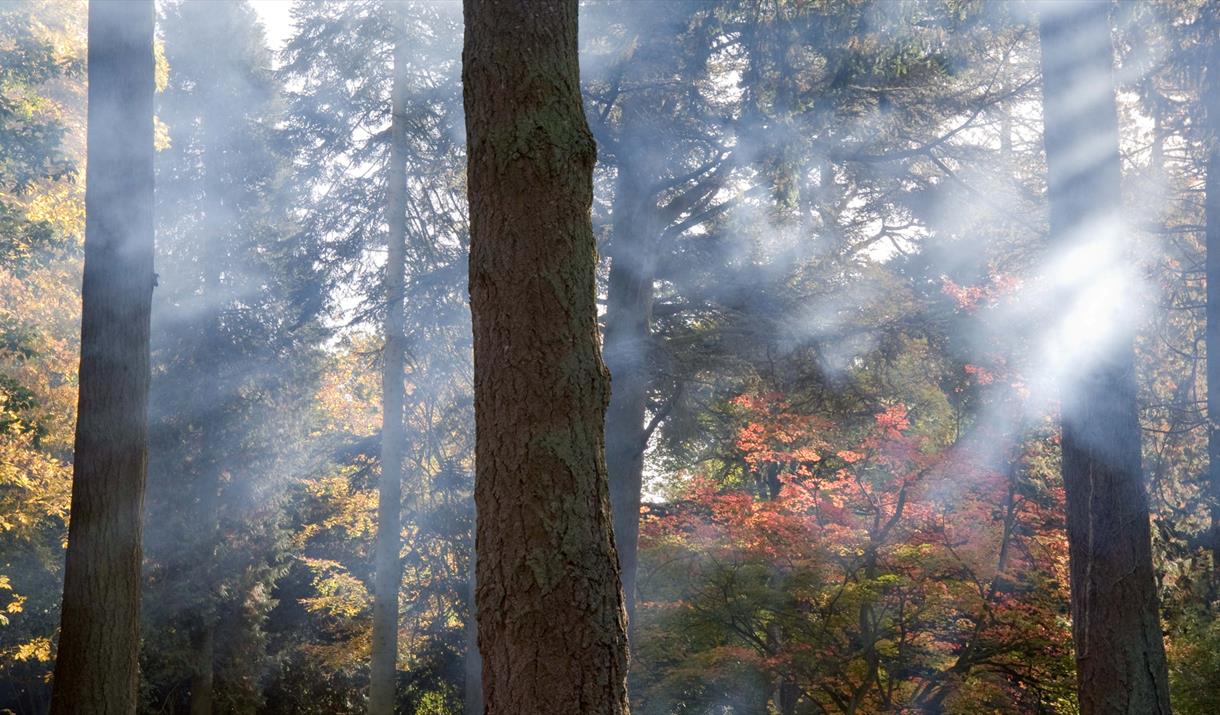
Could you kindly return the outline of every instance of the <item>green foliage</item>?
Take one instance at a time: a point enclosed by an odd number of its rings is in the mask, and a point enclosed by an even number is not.
[[[1215,686],[1220,680],[1220,619],[1216,618],[1214,613],[1203,609],[1195,609],[1179,621],[1178,628],[1170,640],[1171,690],[1175,711],[1187,715],[1202,715],[1220,710],[1220,693]]]

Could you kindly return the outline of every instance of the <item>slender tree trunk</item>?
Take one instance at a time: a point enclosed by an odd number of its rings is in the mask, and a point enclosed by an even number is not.
[[[81,357],[71,510],[60,633],[51,710],[54,714],[135,713],[137,697],[142,514],[148,443],[149,335],[153,272],[153,42],[154,8],[151,0],[90,2],[88,38],[88,103],[85,266],[82,290]]]
[[[215,637],[219,586],[217,551],[219,532],[219,508],[222,470],[220,456],[226,447],[221,432],[222,404],[213,396],[203,398],[208,405],[200,413],[202,438],[200,445],[202,468],[198,478],[195,523],[198,532],[187,537],[196,540],[192,554],[200,560],[191,566],[202,571],[203,608],[191,616],[195,623],[191,638],[194,660],[190,689],[189,711],[191,715],[212,715],[214,700]],[[219,356],[217,349],[220,343],[220,317],[215,313],[211,326],[212,338],[204,352],[209,357],[204,369],[208,375],[201,385],[220,385]],[[209,287],[215,290],[218,277],[214,273]]]
[[[387,294],[383,386],[383,419],[381,440],[381,477],[379,487],[378,527],[375,561],[375,588],[373,613],[372,656],[369,705],[369,715],[390,715],[394,712],[396,697],[396,666],[398,623],[398,596],[401,578],[400,549],[401,536],[400,519],[403,446],[405,439],[404,417],[405,303],[404,288],[406,236],[406,136],[407,48],[401,7],[395,5],[394,75],[392,92],[391,149],[388,167],[387,192],[388,253],[385,284]]]
[[[1205,8],[1206,26],[1214,31],[1208,50],[1203,99],[1208,153],[1207,158],[1204,200],[1205,214],[1206,274],[1207,297],[1206,326],[1208,436],[1209,466],[1208,480],[1211,508],[1212,593],[1220,593],[1220,38],[1215,38],[1215,31],[1220,31],[1220,2],[1212,1]]]
[[[606,458],[616,546],[618,551],[629,635],[633,630],[637,588],[639,525],[644,457],[650,432],[646,426],[648,393],[654,373],[651,329],[657,267],[665,225],[658,202],[657,186],[664,173],[665,152],[639,148],[652,146],[659,137],[656,112],[667,89],[664,80],[677,70],[666,62],[672,55],[670,46],[674,34],[686,28],[695,7],[678,5],[655,18],[657,22],[636,36],[623,72],[639,88],[619,101],[617,183],[612,213],[613,223],[608,252],[611,263],[607,292],[603,356],[611,375],[611,396],[606,415]]]
[[[1213,147],[1207,161],[1205,186],[1207,317],[1206,337],[1207,371],[1207,403],[1209,419],[1209,478],[1208,482],[1211,504],[1211,543],[1214,589],[1220,593],[1220,148]]]
[[[466,625],[466,650],[464,656],[464,678],[463,711],[464,715],[482,715],[483,711],[481,670],[482,664],[478,649],[478,630],[475,615],[476,573],[476,563],[472,542],[467,579],[467,597],[469,619]]]
[[[212,715],[214,699],[214,677],[217,583],[216,547],[217,543],[220,478],[220,466],[217,456],[224,447],[218,438],[215,421],[220,416],[208,414],[203,428],[205,436],[201,450],[207,463],[199,487],[199,501],[197,507],[199,533],[198,548],[193,551],[201,561],[196,566],[204,571],[203,588],[204,606],[199,613],[193,615],[195,632],[191,636],[194,664],[190,687],[189,711],[191,715]]]
[[[1093,359],[1065,380],[1061,401],[1063,478],[1066,487],[1072,614],[1080,709],[1084,715],[1120,713],[1169,714],[1166,667],[1151,554],[1148,502],[1143,483],[1134,363],[1133,330],[1122,315],[1114,315],[1116,335],[1106,345],[1084,346],[1094,350]],[[1067,1],[1041,4],[1043,15],[1040,26],[1051,237],[1062,248],[1121,230],[1121,174],[1116,106],[1114,100],[1108,2]]]
[[[221,366],[228,358],[223,323],[224,234],[232,229],[234,219],[226,202],[222,168],[223,156],[223,133],[228,129],[202,117],[199,134],[202,139],[202,167],[205,211],[196,257],[205,265],[200,300],[206,307],[201,325],[205,338],[194,361],[198,389],[188,402],[200,432],[198,468],[196,475],[192,530],[183,536],[193,545],[189,557],[198,560],[187,566],[200,572],[202,604],[191,616],[194,621],[192,637],[194,665],[190,688],[189,710],[191,715],[212,715],[214,699],[215,636],[220,579],[217,548],[219,541],[219,515],[223,465],[222,456],[227,448],[223,426],[230,399]]]
[[[201,630],[191,639],[194,650],[195,662],[194,674],[192,676],[189,709],[191,715],[212,715],[214,699],[214,648],[215,626],[213,619],[207,618],[201,626]]]
[[[635,607],[639,528],[644,454],[648,437],[645,426],[650,370],[649,355],[657,241],[655,226],[656,205],[648,200],[652,181],[642,177],[634,164],[624,159],[618,168],[619,176],[613,213],[614,219],[610,249],[611,263],[608,285],[604,340],[605,361],[612,379],[605,429],[606,457],[615,539],[620,565],[625,607],[630,632]]]
[[[580,92],[577,46],[577,0],[466,0],[463,62],[471,233],[470,283],[475,365],[477,553],[477,600],[485,711],[491,715],[627,713],[625,620],[608,500],[602,435],[610,382],[599,353],[595,293],[596,248],[590,218],[595,144],[586,124]]]

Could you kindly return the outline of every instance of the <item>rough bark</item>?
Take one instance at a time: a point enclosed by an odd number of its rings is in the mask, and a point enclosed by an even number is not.
[[[404,291],[406,232],[406,100],[408,59],[401,7],[394,6],[396,30],[391,108],[391,138],[387,182],[388,255],[385,280],[386,298],[384,369],[382,383],[381,475],[379,485],[378,526],[375,559],[375,580],[369,706],[369,715],[390,715],[394,712],[399,603],[398,599],[401,577],[400,547],[401,537],[400,519],[402,468],[405,433],[404,421],[405,301]]]
[[[149,332],[153,274],[153,43],[154,9],[151,0],[90,2],[88,40],[88,103],[85,266],[82,290],[81,354],[71,510],[61,622],[51,710],[55,715],[135,712],[137,701],[137,664],[143,499],[148,445]]]
[[[478,638],[483,658],[484,709],[489,714],[627,713],[625,624],[608,500],[603,445],[604,415],[609,395],[608,374],[599,354],[594,280],[596,249],[590,218],[595,145],[585,119],[580,92],[577,53],[577,0],[466,0],[463,63],[471,233],[470,281],[475,367]]]
[[[1169,714],[1166,667],[1151,554],[1148,502],[1143,483],[1134,362],[1133,327],[1116,314],[1116,335],[1104,346],[1090,346],[1094,358],[1065,380],[1061,400],[1063,478],[1066,487],[1072,617],[1080,708],[1083,715],[1120,713]],[[1051,240],[1063,248],[1098,237],[1099,232],[1120,230],[1121,174],[1116,106],[1114,98],[1108,2],[1045,2],[1040,27]],[[1100,147],[1084,156],[1081,147]]]

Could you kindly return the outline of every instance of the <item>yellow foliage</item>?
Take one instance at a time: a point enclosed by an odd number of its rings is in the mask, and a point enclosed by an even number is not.
[[[39,446],[45,453],[66,460],[70,457],[75,419],[77,375],[79,356],[79,287],[81,264],[78,258],[63,259],[19,277],[0,266],[0,326],[19,326],[23,333],[25,345],[31,355],[0,350],[0,374],[33,392],[36,404],[31,413],[24,415],[26,421],[38,421],[45,433]]]
[[[66,520],[70,497],[71,473],[66,464],[33,448],[30,434],[0,434],[0,532],[20,542],[33,540],[40,529]]]
[[[83,197],[84,173],[78,170],[69,181],[46,182],[21,203],[27,218],[32,221],[49,223],[57,234],[69,237],[73,245],[77,247],[83,245],[84,223],[85,218]]]
[[[380,376],[373,359],[381,349],[379,337],[357,334],[344,339],[344,343],[336,350],[323,375],[317,399],[325,417],[317,427],[315,434],[333,433],[336,429],[357,436],[369,436],[377,433],[381,426],[381,387]]]
[[[362,614],[371,605],[371,598],[362,581],[350,574],[343,565],[336,561],[303,557],[302,561],[314,572],[313,586],[319,596],[301,599],[302,604],[309,612],[318,612],[342,619],[352,619]]]
[[[326,670],[335,671],[347,670],[368,662],[371,650],[371,623],[353,633],[349,637],[338,639],[332,642],[303,644],[299,649]]]
[[[168,149],[172,146],[172,142],[169,127],[158,117],[154,115],[154,149],[159,152]]]
[[[14,614],[22,612],[24,604],[27,598],[18,594],[14,594],[13,599],[5,608],[5,612],[9,614]]]
[[[49,663],[51,660],[51,639],[44,637],[37,637],[25,643],[18,645],[12,654],[13,660],[26,661],[32,660]]]
[[[306,490],[325,512],[320,519],[307,524],[295,537],[297,545],[302,548],[312,539],[331,530],[343,530],[344,538],[362,541],[371,542],[376,532],[376,521],[377,495],[371,491],[352,491],[345,476],[332,476],[323,478],[307,485]]]
[[[154,69],[155,91],[158,92],[164,91],[168,85],[170,68],[165,51],[164,42],[159,38],[154,41]]]

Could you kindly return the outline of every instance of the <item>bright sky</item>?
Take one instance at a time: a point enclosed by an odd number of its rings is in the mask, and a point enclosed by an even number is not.
[[[288,39],[292,30],[290,12],[292,5],[292,0],[249,0],[250,4],[258,14],[264,25],[267,33],[268,44],[273,51],[278,51]]]

